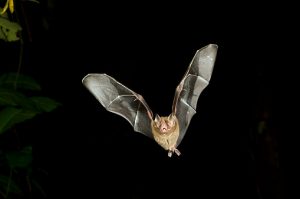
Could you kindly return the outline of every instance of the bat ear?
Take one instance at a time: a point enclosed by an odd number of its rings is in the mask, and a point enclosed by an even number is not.
[[[159,115],[157,113],[155,116],[155,121],[154,119],[155,123],[156,123],[160,121],[161,119]]]
[[[172,112],[168,117],[169,122],[170,121],[173,121],[175,116]]]

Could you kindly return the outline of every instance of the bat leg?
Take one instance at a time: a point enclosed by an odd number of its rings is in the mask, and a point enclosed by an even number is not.
[[[171,157],[173,153],[173,151],[169,150],[168,153],[168,157]]]

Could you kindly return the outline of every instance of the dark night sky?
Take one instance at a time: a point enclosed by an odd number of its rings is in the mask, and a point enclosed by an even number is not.
[[[41,84],[46,95],[55,98],[64,105],[54,112],[37,119],[40,125],[32,127],[35,132],[36,162],[49,171],[49,177],[45,180],[51,195],[92,197],[96,195],[100,198],[103,194],[122,195],[126,198],[151,198],[157,195],[168,196],[187,196],[210,198],[222,197],[239,198],[256,198],[255,176],[251,174],[252,170],[249,151],[252,146],[249,140],[249,132],[255,127],[261,104],[271,110],[274,123],[283,119],[282,114],[284,110],[281,104],[284,97],[278,93],[284,93],[284,84],[276,84],[285,55],[281,50],[287,44],[276,31],[282,27],[277,18],[265,13],[265,8],[249,11],[245,9],[237,10],[224,10],[220,13],[215,10],[207,11],[205,5],[196,9],[195,5],[179,8],[143,5],[139,8],[116,7],[97,6],[81,4],[57,2],[49,14],[49,31],[42,30],[38,16],[33,21],[33,41],[27,48],[23,72],[34,76]],[[164,115],[169,114],[175,89],[197,49],[210,43],[219,45],[218,53],[211,81],[199,99],[197,113],[193,118],[185,138],[179,147],[183,156],[169,159],[166,152],[153,141],[144,136],[134,132],[129,123],[122,118],[106,111],[82,85],[81,80],[87,73],[107,73],[144,97],[154,112]],[[280,132],[283,124],[277,123],[274,128]],[[34,10],[39,17],[39,10]]]

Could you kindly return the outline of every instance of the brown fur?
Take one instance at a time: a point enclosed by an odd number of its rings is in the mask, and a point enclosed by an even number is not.
[[[176,145],[179,135],[179,127],[178,120],[175,115],[175,124],[168,132],[164,133],[160,132],[159,127],[158,129],[155,125],[155,123],[153,120],[151,123],[152,132],[155,140],[158,144],[166,150],[170,150],[173,151],[176,147],[178,145]],[[168,119],[168,117],[161,117],[161,119],[167,121]]]

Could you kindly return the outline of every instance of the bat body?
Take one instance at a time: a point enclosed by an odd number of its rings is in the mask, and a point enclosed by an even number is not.
[[[171,156],[174,151],[177,155],[181,155],[178,149],[176,148],[180,130],[178,120],[176,116],[171,114],[169,117],[161,117],[157,115],[156,114],[155,120],[151,121],[151,126],[152,132],[154,139],[160,146],[169,151],[168,155]]]
[[[133,127],[135,131],[143,134],[153,139],[163,148],[168,151],[168,156],[171,157],[173,153],[180,155],[179,151],[177,148],[184,136],[190,123],[191,119],[196,112],[197,102],[201,93],[208,84],[210,80],[212,73],[217,53],[217,45],[213,44],[209,44],[196,52],[186,72],[176,89],[172,107],[172,113],[168,116],[160,116],[157,114],[153,118],[153,114],[149,106],[141,95],[131,90],[107,74],[98,74],[94,73],[86,75],[82,81],[84,85],[102,105],[106,110],[119,115],[126,119]]]

